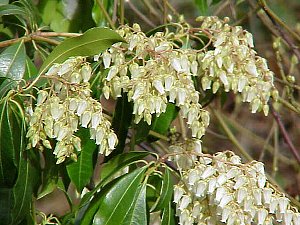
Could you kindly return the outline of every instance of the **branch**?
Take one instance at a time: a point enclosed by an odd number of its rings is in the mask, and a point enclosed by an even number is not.
[[[289,148],[291,152],[294,156],[299,164],[300,162],[300,157],[299,152],[295,147],[291,140],[289,135],[285,128],[283,123],[282,122],[281,118],[278,112],[276,112],[272,104],[270,104],[270,109],[273,116],[278,125],[281,132],[285,141]]]
[[[97,3],[99,6],[106,19],[110,25],[112,29],[116,29],[114,24],[108,13],[105,8],[101,0],[97,0]]]
[[[130,0],[126,1],[126,2],[131,9],[146,23],[151,27],[156,27],[156,25],[151,21],[142,13],[134,6],[135,5],[131,3]]]
[[[16,43],[21,41],[28,42],[33,40],[38,41],[40,41],[48,43],[52,45],[56,45],[60,44],[60,42],[56,40],[47,37],[76,37],[81,35],[83,34],[75,33],[69,33],[51,32],[45,32],[37,31],[39,32],[32,33],[28,35],[18,38],[8,40],[0,42],[0,48],[9,46]]]
[[[281,36],[292,50],[300,62],[300,52],[298,48],[294,43],[293,39],[287,34],[282,30],[281,26],[285,28],[288,32],[292,34],[292,35],[296,40],[300,41],[300,38],[298,34],[297,34],[293,31],[284,23],[280,20],[276,14],[272,12],[266,4],[264,0],[258,0],[258,4],[264,12],[266,17],[272,22],[270,23],[258,13],[257,14],[260,19],[265,26],[273,33],[277,36]],[[252,0],[248,0],[249,3],[252,8],[256,8],[256,4],[255,6]],[[274,30],[275,29],[281,35],[275,34]],[[272,25],[275,28],[273,30],[271,26]]]

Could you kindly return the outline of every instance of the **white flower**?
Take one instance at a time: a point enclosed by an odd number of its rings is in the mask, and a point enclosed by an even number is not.
[[[258,225],[263,225],[268,214],[268,211],[266,209],[262,208],[260,208],[259,210],[258,208],[257,215],[258,221]]]
[[[113,77],[115,77],[116,76],[118,72],[118,68],[116,66],[112,66],[111,68],[110,66],[110,69],[106,78],[107,81],[111,81]]]
[[[258,75],[257,69],[255,64],[253,63],[255,62],[249,62],[246,66],[245,68],[248,73],[255,77],[259,76]]]
[[[222,198],[218,206],[221,206],[219,207],[224,208],[227,204],[233,200],[233,198],[231,194],[225,193]]]
[[[287,209],[288,203],[289,205],[289,199],[285,197],[280,197],[279,199],[278,197],[278,201],[279,209],[280,213],[285,213]]]
[[[165,76],[164,81],[165,89],[166,91],[170,91],[170,90],[172,86],[174,81],[174,77],[172,76]]]
[[[80,116],[81,116],[83,112],[87,109],[88,105],[88,102],[85,100],[83,99],[79,101],[77,111],[77,115]]]
[[[195,195],[198,197],[205,196],[207,187],[207,182],[200,180],[200,182],[199,180],[195,186]]]
[[[181,66],[180,59],[176,58],[172,58],[174,59],[171,59],[171,64],[174,69],[178,72],[182,72],[183,70]]]
[[[190,196],[186,195],[183,195],[179,204],[180,205],[179,208],[181,210],[186,209],[189,204],[190,204],[191,200]]]
[[[179,105],[179,106],[184,104],[186,97],[187,94],[185,89],[183,88],[178,88],[177,99],[177,105]]]
[[[50,109],[52,117],[55,121],[56,121],[61,118],[65,111],[65,109],[64,105],[58,103],[58,102],[54,102],[50,104]]]
[[[101,117],[99,113],[93,113],[91,119],[91,128],[92,128],[96,129],[98,125],[99,125],[101,121]]]
[[[84,82],[88,82],[91,77],[92,73],[92,69],[89,65],[85,65],[83,66],[82,66],[81,70],[80,70],[83,81]]]
[[[95,137],[97,146],[98,144],[99,146],[102,142],[104,138],[106,132],[105,131],[102,127],[98,127],[96,130]]]
[[[90,111],[84,111],[82,115],[81,116],[81,126],[85,128],[87,128],[88,125],[91,120],[92,114]]]
[[[156,89],[161,95],[165,93],[163,84],[162,84],[161,80],[155,80],[154,79],[153,84]]]
[[[222,69],[220,73],[219,72],[219,77],[222,83],[226,86],[230,85],[229,84],[226,74]]]
[[[60,127],[60,129],[58,131],[57,138],[55,138],[59,141],[62,141],[67,135],[69,130],[68,129],[66,126],[62,126],[64,127]]]
[[[48,92],[43,90],[42,90],[38,91],[37,105],[41,105],[46,99],[48,95]]]
[[[50,67],[51,68],[47,71],[48,72],[44,74],[47,76],[53,76],[57,75],[58,72],[60,68],[60,65],[58,64],[54,64],[54,65]]]
[[[108,146],[110,150],[114,149],[117,143],[117,137],[115,133],[113,132],[112,132],[108,134],[107,138],[108,142]]]
[[[182,197],[185,192],[183,188],[181,186],[175,185],[174,188],[174,199],[173,201],[178,204],[180,199],[182,198]]]
[[[237,192],[237,201],[240,205],[242,203],[245,198],[248,194],[248,192],[247,188],[243,187],[242,187],[238,189]]]
[[[104,52],[102,58],[103,56],[103,61],[104,67],[105,69],[109,68],[111,61],[111,54],[107,52]]]

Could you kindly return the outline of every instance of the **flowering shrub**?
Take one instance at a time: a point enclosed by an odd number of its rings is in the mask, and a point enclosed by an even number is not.
[[[273,105],[279,98],[279,92],[274,85],[274,73],[268,68],[267,61],[256,53],[251,33],[239,26],[230,25],[228,17],[221,19],[215,16],[200,17],[196,18],[197,26],[192,26],[180,17],[175,23],[169,18],[169,24],[147,33],[136,22],[131,26],[122,24],[113,31],[107,28],[92,28],[82,34],[66,33],[39,33],[31,23],[26,25],[33,32],[29,40],[37,48],[34,37],[51,44],[59,44],[44,60],[38,71],[26,56],[25,45],[26,38],[2,43],[9,45],[0,56],[7,65],[0,70],[6,79],[1,82],[0,120],[1,124],[0,165],[0,196],[7,214],[0,217],[7,224],[35,223],[50,224],[146,224],[158,219],[159,224],[180,224],[184,225],[203,224],[259,224],[300,224],[300,215],[297,208],[297,201],[291,199],[265,174],[264,163],[252,160],[245,161],[234,152],[225,149],[213,154],[210,148],[202,144],[211,120],[218,119],[232,141],[237,143],[212,106],[215,97],[232,92],[238,100],[249,103],[251,113],[262,112],[267,117],[270,110],[276,116]],[[57,189],[61,189],[70,205],[69,212],[57,217],[35,208],[39,201]],[[31,9],[22,0],[15,4],[6,4],[0,11],[5,15],[14,9]],[[45,35],[74,36],[59,43]],[[217,116],[211,118],[211,112]],[[247,159],[247,153],[242,152]]]

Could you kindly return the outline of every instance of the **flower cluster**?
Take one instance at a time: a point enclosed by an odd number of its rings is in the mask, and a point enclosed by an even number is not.
[[[282,224],[289,225],[300,225],[300,213],[289,204],[289,199],[277,190],[268,182],[264,171],[264,167],[263,163],[255,161],[248,164],[242,164],[240,157],[229,151],[224,152],[220,152],[214,155],[202,154],[198,154],[198,160],[193,159],[194,165],[182,171],[182,180],[175,186],[174,193],[174,201],[177,206],[177,214],[182,225],[203,224],[220,224],[224,223],[228,225],[241,224],[247,225],[254,223],[260,225]]]
[[[53,152],[57,158],[57,163],[63,162],[67,156],[76,159],[76,152],[81,150],[81,139],[75,135],[79,124],[84,128],[89,128],[90,132],[91,138],[95,140],[97,145],[100,145],[100,153],[107,155],[114,149],[117,142],[117,135],[110,129],[111,123],[102,115],[102,108],[101,104],[90,96],[89,80],[92,74],[92,70],[89,64],[85,62],[85,59],[81,57],[67,59],[63,64],[55,64],[47,71],[46,76],[51,84],[49,89],[39,90],[35,109],[30,116],[29,123],[30,127],[26,136],[30,139],[30,147],[43,146],[47,148],[52,149],[51,143],[49,139],[55,138],[57,142]]]
[[[104,67],[109,70],[104,82],[104,86],[103,91],[106,98],[110,96],[114,98],[120,97],[122,92],[128,92],[128,100],[133,101],[134,105],[133,113],[135,116],[135,122],[138,123],[142,118],[150,125],[153,113],[158,116],[165,111],[168,102],[176,104],[181,110],[182,116],[187,119],[187,122],[192,131],[192,137],[200,138],[204,134],[205,130],[209,123],[209,116],[207,111],[203,110],[199,103],[199,93],[195,88],[193,78],[198,75],[198,70],[197,51],[190,49],[179,49],[174,47],[174,42],[170,41],[164,33],[158,32],[149,38],[141,31],[139,26],[136,24],[131,28],[127,26],[121,27],[118,31],[121,36],[128,42],[128,44],[120,43],[115,44],[107,51],[101,55],[101,57]]]
[[[242,94],[243,101],[250,103],[252,113],[262,110],[266,116],[269,110],[267,102],[271,96],[276,99],[278,94],[273,85],[273,73],[268,68],[266,60],[256,55],[253,43],[252,34],[238,26],[233,27],[227,24],[228,19],[221,20],[217,17],[200,17],[198,21],[202,21],[201,29],[205,30],[211,35],[210,38],[214,49],[207,51],[201,60],[201,70],[203,71],[201,83],[204,90],[210,89],[212,88],[213,93],[216,93],[221,85],[223,86],[225,91],[227,92],[231,90]]]

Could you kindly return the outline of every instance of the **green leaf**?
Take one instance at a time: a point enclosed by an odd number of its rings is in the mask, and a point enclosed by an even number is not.
[[[9,3],[9,0],[0,0],[0,5],[5,5]]]
[[[134,151],[127,153],[123,153],[116,156],[103,165],[100,176],[101,180],[101,183],[105,184],[115,173],[119,171],[125,167],[134,163],[142,159],[151,153],[143,151],[142,151]]]
[[[126,93],[123,93],[122,97],[118,98],[112,122],[112,127],[115,133],[117,134],[118,138],[118,144],[115,149],[110,156],[106,158],[109,159],[114,156],[123,152],[125,146],[125,142],[127,137],[128,130],[131,123],[133,106],[131,102],[128,102],[128,98]]]
[[[0,8],[0,17],[6,15],[12,15],[16,16],[18,15],[24,17],[22,18],[26,18],[26,11],[21,7],[15,5],[9,4],[5,5],[1,5]]]
[[[195,2],[197,6],[200,11],[200,12],[202,15],[206,15],[207,13],[208,5],[207,0],[195,0]]]
[[[29,160],[25,159],[27,158],[22,158],[20,161],[18,177],[16,184],[13,189],[14,205],[13,204],[12,215],[13,220],[12,224],[17,224],[21,221],[26,217],[26,215],[30,213],[31,205],[33,190],[33,181],[38,179],[37,173],[33,169],[33,168],[30,164]]]
[[[136,139],[136,143],[139,143],[146,140],[146,138],[149,142],[153,142],[159,139],[149,136],[150,129],[151,130],[162,135],[166,135],[167,134],[173,120],[177,117],[179,110],[179,108],[174,105],[175,104],[169,103],[167,105],[166,112],[161,114],[159,117],[153,117],[152,120],[151,125],[148,125],[145,121],[141,121],[140,123],[136,125],[136,133],[135,137]]]
[[[24,79],[27,80],[28,80],[33,77],[37,75],[38,71],[36,67],[29,57],[27,55],[26,59],[25,70]]]
[[[180,109],[173,104],[169,103],[167,105],[166,112],[161,114],[160,116],[155,118],[153,122],[152,121],[151,130],[152,130],[160,134],[165,135],[167,134],[168,130],[169,129],[172,122],[177,116]]]
[[[1,84],[0,89],[0,98],[4,96],[7,91],[16,85],[18,81],[20,81],[23,77],[25,70],[26,55],[24,43],[22,41],[10,46],[3,51],[0,56],[0,77],[6,77],[7,79]]]
[[[1,184],[0,186],[0,200],[1,198],[0,207],[0,221],[4,224],[9,224],[11,219],[10,218],[10,208],[13,203],[12,194],[12,189],[10,188],[2,188]]]
[[[52,151],[48,150],[45,150],[43,153],[45,164],[42,173],[42,182],[39,193],[38,194],[37,199],[39,199],[45,196],[54,191],[57,186],[57,184],[59,180],[59,174],[58,176],[59,170],[59,166],[56,165],[56,159]]]
[[[149,124],[145,121],[141,120],[136,126],[135,124],[135,143],[138,144],[146,140],[148,136],[151,129],[151,125],[147,125]]]
[[[106,26],[107,26],[107,23],[105,15],[103,15],[103,14],[98,4],[97,5],[97,0],[94,0],[94,4],[92,10],[92,17],[97,26],[101,27]],[[102,3],[106,11],[110,13],[113,10],[111,10],[113,7],[113,1],[106,0],[102,0]]]
[[[134,200],[130,206],[130,210],[129,212],[124,219],[121,224],[124,225],[140,225],[147,224],[147,219],[146,200],[146,183],[143,183],[138,189],[138,190],[135,195],[136,195]]]
[[[46,0],[40,0],[38,6],[43,22],[45,25],[49,25],[51,29],[52,30],[56,32],[67,32],[69,31],[70,21],[63,15],[65,10],[65,7],[63,1],[57,0],[50,0],[52,1]]]
[[[78,191],[81,192],[84,187],[88,184],[93,173],[93,155],[94,151],[98,148],[94,141],[90,139],[89,129],[81,129],[75,134],[81,139],[81,143],[82,149],[79,156],[77,160],[77,162],[72,162],[71,164],[67,165],[67,171],[69,176],[71,180],[75,185]]]
[[[163,210],[162,216],[161,225],[175,225],[175,219],[174,219],[175,217],[174,210],[171,206],[171,202],[169,202],[169,203]]]
[[[5,98],[0,105],[0,141],[0,186],[3,187],[8,187],[8,188],[13,186],[16,180],[17,176],[17,171],[20,148],[20,144],[23,142],[20,139],[20,133],[21,129],[15,116],[12,111],[8,101]]]
[[[124,41],[121,36],[120,36],[115,32],[107,28],[92,28],[84,33],[83,35],[76,37],[70,38],[64,41],[54,49],[48,57],[43,64],[40,69],[39,74],[45,73],[48,68],[54,63],[61,63],[67,59],[72,56],[89,56],[97,54],[106,49],[110,47],[113,43]]]
[[[211,6],[212,5],[214,5],[222,1],[223,0],[212,0]]]
[[[13,162],[18,168],[17,173],[17,177],[13,187],[0,190],[0,195],[6,193],[8,197],[4,196],[0,196],[1,201],[3,198],[3,210],[6,211],[7,215],[6,217],[0,216],[2,224],[19,224],[21,221],[26,220],[27,215],[30,213],[33,190],[35,182],[39,181],[39,176],[36,170],[32,167],[24,149],[25,149],[25,118],[22,116],[23,114],[21,107],[16,101],[3,102],[6,103],[6,112],[8,116],[9,125],[5,131],[9,133],[10,139],[7,143],[15,152],[13,152],[14,156]],[[1,130],[3,128],[1,125]]]
[[[132,206],[135,201],[135,197],[137,192],[138,192],[139,186],[144,176],[144,172],[147,167],[146,167],[136,169],[136,170],[124,176],[107,191],[104,193],[100,193],[100,198],[98,199],[99,205],[98,210],[95,215],[93,219],[93,225],[112,225],[121,224],[125,217],[130,211]],[[141,198],[144,196],[142,194]]]
[[[160,194],[160,196],[158,199],[157,204],[154,210],[152,211],[157,211],[162,209],[165,208],[172,199],[173,189],[173,183],[172,178],[170,175],[169,169],[167,168],[166,167],[165,172],[163,179],[163,182]]]

